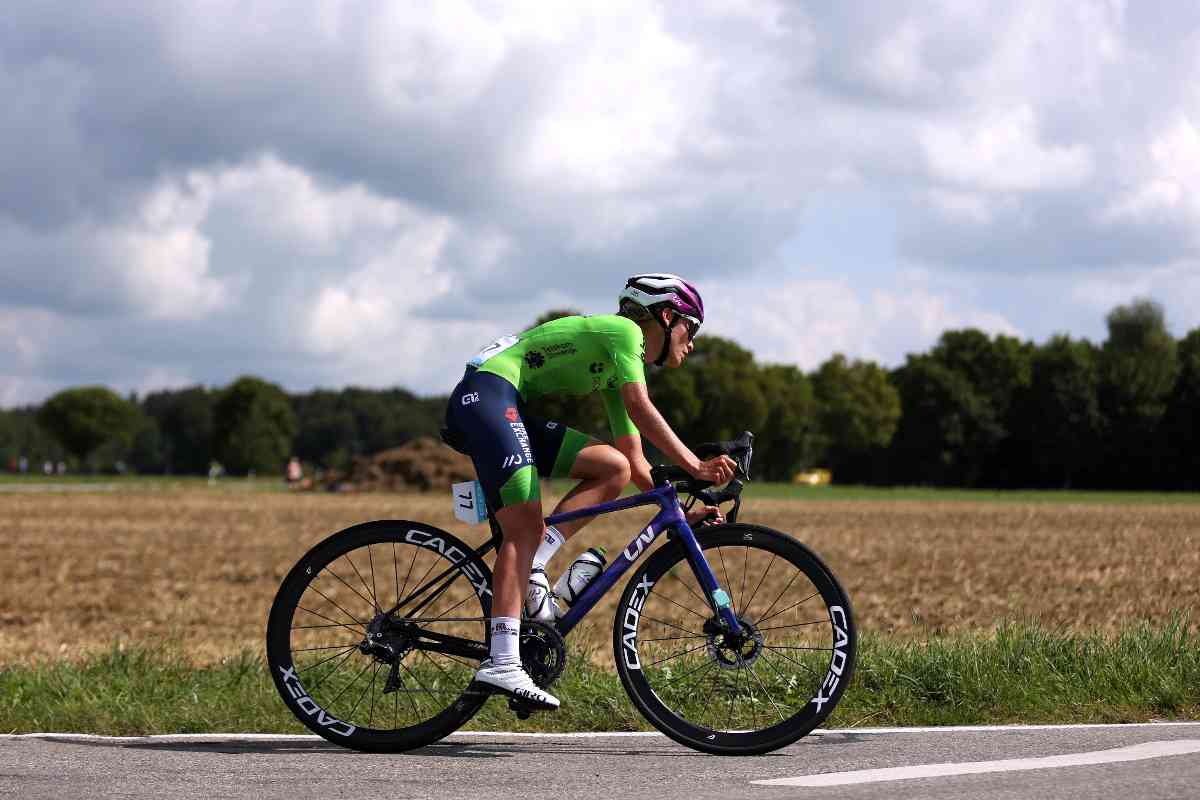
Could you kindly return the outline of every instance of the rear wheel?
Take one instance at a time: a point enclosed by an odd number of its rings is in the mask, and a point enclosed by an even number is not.
[[[707,561],[729,597],[743,630],[737,637],[727,631],[708,601],[681,546],[670,544],[660,550],[631,578],[621,598],[614,626],[614,652],[620,678],[635,705],[654,726],[677,742],[707,753],[737,755],[764,753],[791,744],[825,720],[842,696],[854,668],[857,638],[848,597],[826,566],[806,547],[785,534],[758,526],[735,524],[704,529],[697,535]]]
[[[480,660],[486,657],[491,597],[491,571],[472,549],[447,532],[422,523],[403,521],[368,522],[334,534],[311,549],[285,577],[272,607],[267,628],[267,655],[273,679],[281,697],[298,719],[314,732],[337,744],[366,751],[402,751],[436,742],[468,721],[486,701],[486,694],[468,690]]]

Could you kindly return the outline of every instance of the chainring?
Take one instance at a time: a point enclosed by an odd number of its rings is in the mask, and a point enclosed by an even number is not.
[[[561,675],[566,665],[566,652],[565,643],[560,633],[553,627],[537,620],[522,620],[519,646],[521,659],[525,668],[537,686],[545,690]]]

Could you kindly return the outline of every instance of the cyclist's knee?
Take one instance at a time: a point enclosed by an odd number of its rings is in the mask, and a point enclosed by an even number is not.
[[[494,513],[500,525],[505,542],[511,542],[519,548],[536,548],[544,533],[542,506],[540,498],[505,506]]]
[[[606,444],[597,447],[601,461],[597,476],[604,484],[608,490],[607,494],[614,498],[620,494],[631,478],[631,466],[626,456],[614,447]]]

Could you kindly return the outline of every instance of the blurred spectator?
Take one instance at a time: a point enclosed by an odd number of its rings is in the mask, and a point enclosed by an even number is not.
[[[49,476],[53,475],[54,469],[54,465],[52,461],[46,460],[43,465],[43,471],[45,475]]]
[[[292,456],[287,465],[285,477],[288,487],[294,489],[299,487],[303,477],[303,470],[298,457]]]
[[[20,473],[24,474],[28,472],[29,463],[27,457],[21,455],[18,466]]]

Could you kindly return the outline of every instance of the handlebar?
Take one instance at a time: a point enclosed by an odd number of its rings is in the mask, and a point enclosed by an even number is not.
[[[659,465],[652,468],[651,477],[655,486],[675,482],[677,492],[691,497],[686,507],[690,508],[698,501],[715,506],[725,502],[735,501],[734,507],[725,517],[730,522],[735,522],[741,503],[740,495],[745,482],[750,480],[750,465],[753,453],[753,433],[745,431],[734,440],[701,444],[694,451],[698,457],[706,460],[722,455],[730,456],[736,463],[734,478],[722,489],[712,492],[713,483],[696,479],[681,467],[673,465]]]

